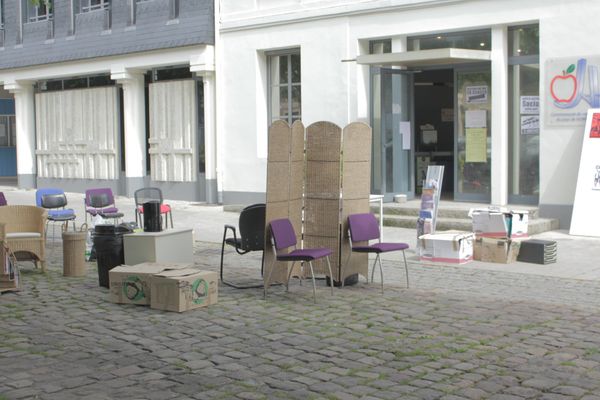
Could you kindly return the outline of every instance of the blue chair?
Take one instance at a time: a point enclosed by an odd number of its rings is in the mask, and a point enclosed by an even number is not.
[[[44,188],[36,190],[36,206],[48,209],[48,214],[46,224],[46,230],[47,232],[48,223],[52,222],[55,223],[61,223],[66,228],[68,228],[69,221],[73,221],[73,228],[75,231],[75,222],[76,216],[74,210],[69,208],[65,208],[67,204],[67,199],[63,190],[54,188]],[[53,242],[54,240],[54,224],[53,226]]]

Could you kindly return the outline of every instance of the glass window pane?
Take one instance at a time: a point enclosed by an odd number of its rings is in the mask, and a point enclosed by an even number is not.
[[[279,67],[279,72],[280,82],[283,83],[287,83],[288,81],[288,61],[289,57],[287,56],[280,56],[279,59],[280,60]]]
[[[279,63],[280,65],[280,57],[274,56],[273,56],[269,58],[270,62],[270,84],[271,86],[275,85],[279,85],[281,82],[279,72],[280,68]]]
[[[509,145],[509,195],[518,196],[525,201],[527,196],[539,196],[539,128],[540,122],[539,107],[533,107],[528,104],[535,104],[535,99],[539,105],[539,64],[515,65],[509,67],[509,114],[510,122]],[[514,200],[518,202],[518,198]]]
[[[279,113],[281,118],[286,120],[289,114],[288,109],[288,103],[289,99],[288,92],[288,87],[286,86],[282,86],[284,87],[279,87]]]
[[[408,47],[409,51],[445,48],[457,48],[466,49],[489,50],[491,49],[491,33],[490,29],[485,31],[462,32],[442,33],[420,37],[408,38]]]
[[[295,115],[300,115],[301,113],[301,88],[298,84],[298,86],[293,86],[292,89],[292,114]]]
[[[4,147],[9,145],[9,134],[8,117],[4,116],[0,116],[0,147]]]
[[[292,79],[292,83],[299,83],[301,79],[301,70],[300,55],[298,54],[292,54],[291,57],[291,65]]]
[[[514,56],[539,55],[539,29],[538,25],[532,25],[534,26],[517,27],[509,29],[508,36],[509,34],[509,55]]]
[[[280,119],[279,110],[280,101],[280,97],[279,86],[276,86],[271,88],[271,105],[270,109],[271,113],[271,119],[275,121]]]

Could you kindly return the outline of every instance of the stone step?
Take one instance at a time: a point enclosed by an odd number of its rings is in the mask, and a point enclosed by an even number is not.
[[[472,223],[470,218],[442,218],[438,217],[436,231],[452,230],[471,231],[472,229]],[[559,229],[559,219],[536,218],[529,221],[528,230],[529,235],[532,235],[548,231]],[[417,218],[416,216],[401,215],[389,215],[384,212],[384,226],[399,227],[412,229],[416,230]]]

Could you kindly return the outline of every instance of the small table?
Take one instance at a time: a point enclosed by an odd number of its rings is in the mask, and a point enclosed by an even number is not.
[[[126,265],[136,265],[144,262],[193,263],[193,229],[171,229],[158,232],[140,232],[123,235],[124,253],[124,260]]]
[[[369,203],[375,202],[379,202],[379,214],[380,234],[380,238],[382,242],[383,240],[383,200],[384,196],[383,195],[375,194],[370,194]]]

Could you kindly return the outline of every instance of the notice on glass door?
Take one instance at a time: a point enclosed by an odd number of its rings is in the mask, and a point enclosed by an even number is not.
[[[465,162],[478,163],[487,163],[487,128],[466,128],[466,151]]]
[[[411,146],[411,125],[410,121],[400,121],[400,133],[402,137],[402,149],[405,150],[410,150]]]

